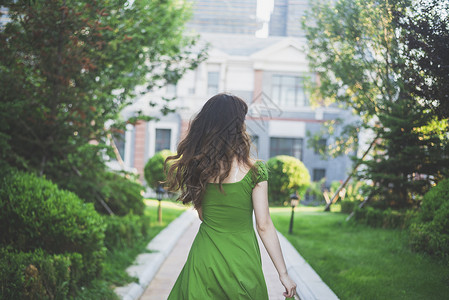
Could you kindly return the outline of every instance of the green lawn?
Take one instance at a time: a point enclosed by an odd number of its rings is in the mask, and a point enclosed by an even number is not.
[[[322,212],[323,208],[316,208],[298,207],[295,212],[294,226],[292,235],[287,234],[290,218],[291,208],[271,208],[271,215],[276,228],[285,236],[335,293],[342,299],[449,299],[449,268],[442,264],[438,260],[422,254],[412,252],[407,246],[407,235],[406,231],[378,229],[345,222],[346,215],[336,212],[328,213]]]
[[[169,201],[162,201],[162,222],[160,225],[157,220],[157,210],[158,200],[145,200],[146,208],[144,213],[150,216],[149,233],[149,238],[141,241],[135,244],[134,247],[122,249],[118,249],[114,251],[108,251],[105,263],[104,278],[113,286],[121,286],[132,281],[132,278],[125,272],[126,268],[133,263],[137,255],[146,251],[147,244],[163,229],[172,221],[185,211],[185,207]]]
[[[188,208],[178,202],[162,201],[162,222],[160,225],[157,221],[157,216],[158,200],[148,199],[144,201],[147,206],[145,214],[150,216],[151,220],[150,229],[150,235],[152,239],[155,236],[171,222],[175,219],[183,212]]]

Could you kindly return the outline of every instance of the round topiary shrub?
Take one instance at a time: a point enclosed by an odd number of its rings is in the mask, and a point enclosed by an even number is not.
[[[303,198],[304,195],[310,183],[310,175],[307,169],[301,161],[294,157],[283,155],[270,158],[267,162],[267,165],[269,170],[270,178],[268,182],[268,189],[270,203],[281,205],[288,202],[292,193],[297,192],[299,197]]]
[[[410,228],[410,243],[415,250],[426,252],[430,254],[445,258],[449,264],[449,179],[445,179],[431,189],[424,195],[420,211],[415,221]]]
[[[176,154],[168,150],[162,150],[149,159],[144,169],[144,176],[147,183],[152,189],[156,189],[160,182],[166,181],[166,175],[164,171],[164,167],[166,158]]]
[[[105,252],[105,248],[103,243],[105,226],[100,215],[95,211],[93,204],[84,202],[73,193],[60,189],[50,181],[32,174],[14,171],[0,180],[0,223],[1,231],[0,244],[7,246],[9,245],[18,250],[25,252],[29,252],[39,248],[50,254],[78,253],[82,255],[82,278],[86,283],[99,275]]]

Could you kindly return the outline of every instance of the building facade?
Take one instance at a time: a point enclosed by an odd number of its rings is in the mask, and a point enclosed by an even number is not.
[[[209,0],[189,0],[193,8],[193,14],[192,18],[187,25],[190,28],[194,29],[199,32],[220,33],[243,34],[253,35],[261,28],[262,24],[257,18],[257,0],[217,0],[213,1]]]
[[[150,115],[160,117],[160,121],[142,122],[128,127],[123,144],[119,147],[126,166],[135,169],[142,175],[145,163],[155,153],[164,149],[175,151],[178,143],[187,131],[190,120],[210,97],[220,92],[228,92],[243,98],[249,104],[249,111],[246,122],[248,131],[252,138],[255,147],[252,151],[253,155],[260,159],[265,160],[277,155],[291,155],[301,160],[308,169],[313,180],[318,181],[325,176],[327,184],[335,180],[344,180],[351,166],[351,160],[346,156],[333,159],[324,160],[312,149],[308,147],[308,132],[312,134],[320,130],[324,121],[338,118],[347,119],[352,115],[347,111],[334,107],[313,107],[304,86],[305,79],[315,76],[310,73],[304,51],[305,39],[293,37],[279,37],[257,38],[253,35],[217,34],[201,33],[201,39],[210,44],[209,58],[195,70],[188,73],[174,86],[169,86],[144,96],[123,112],[125,118],[132,116],[135,112],[140,110]],[[177,96],[174,105],[178,108],[176,113],[165,116],[158,115],[158,111],[147,104],[151,101],[156,101],[163,96]],[[322,143],[330,143],[324,139]]]
[[[269,23],[269,36],[280,36],[303,37],[305,36],[305,34],[301,27],[301,19],[304,15],[305,11],[309,8],[309,0],[274,0],[273,10],[271,16]]]

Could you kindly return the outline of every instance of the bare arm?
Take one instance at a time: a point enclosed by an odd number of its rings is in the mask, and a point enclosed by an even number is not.
[[[268,198],[267,192],[268,190],[268,185],[266,180],[257,184],[253,190],[252,194],[252,198],[255,215],[257,231],[279,275],[280,280],[287,291],[283,293],[285,297],[293,297],[296,293],[296,285],[288,275],[282,252],[276,230],[273,224],[269,213]]]

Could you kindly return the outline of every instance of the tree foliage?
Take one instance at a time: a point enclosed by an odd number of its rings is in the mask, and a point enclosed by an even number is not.
[[[341,154],[347,146],[357,148],[358,142],[357,136],[363,127],[369,127],[375,116],[388,109],[388,105],[397,97],[399,83],[392,66],[400,64],[400,58],[397,54],[397,43],[392,22],[391,5],[386,2],[378,2],[370,0],[339,0],[334,5],[327,1],[316,1],[303,19],[303,24],[308,42],[308,51],[307,56],[311,67],[319,77],[319,83],[313,86],[313,100],[325,105],[336,103],[341,106],[349,108],[364,122],[355,126],[347,125],[345,132],[341,137],[336,137],[338,147],[331,149],[333,154]],[[343,122],[338,120],[329,126],[337,126]]]
[[[413,205],[417,195],[422,195],[434,181],[440,180],[448,169],[448,147],[447,122],[435,120],[435,114],[417,100],[404,73],[407,61],[402,54],[400,40],[402,32],[398,30],[397,15],[404,14],[412,6],[410,1],[339,0],[334,3],[323,1],[315,2],[303,22],[309,46],[308,55],[311,67],[319,75],[319,83],[314,86],[315,101],[319,101],[323,104],[336,103],[353,111],[360,121],[346,125],[341,131],[335,131],[334,124],[328,124],[333,131],[343,133],[335,138],[336,143],[327,150],[334,155],[340,155],[349,148],[357,149],[362,130],[373,133],[378,138],[370,157],[362,162],[363,166],[358,174],[358,179],[369,180],[373,183],[374,194],[387,206],[402,207]]]
[[[269,173],[268,190],[270,203],[271,202],[278,205],[290,200],[290,194],[297,193],[300,198],[303,198],[310,184],[310,175],[307,169],[301,161],[294,157],[283,155],[270,158],[267,162]]]
[[[130,104],[137,95],[176,81],[189,69],[195,68],[205,55],[204,50],[195,48],[197,38],[184,35],[184,24],[190,15],[188,7],[174,0],[153,0],[129,2],[124,0],[92,1],[77,1],[52,0],[48,1],[6,1],[5,6],[10,20],[0,31],[0,80],[2,87],[0,91],[0,141],[2,159],[10,165],[44,174],[64,187],[76,190],[80,187],[72,182],[97,184],[96,174],[104,168],[104,153],[106,137],[112,128],[124,128],[128,120],[120,120],[119,115],[121,109]],[[152,117],[138,115],[133,118],[133,122],[140,118],[148,119]],[[169,112],[168,105],[163,105],[162,112]],[[112,120],[112,125],[105,126]]]
[[[402,48],[402,55],[405,59],[405,64],[404,75],[406,83],[415,96],[430,109],[441,119],[449,117],[449,68],[449,2],[445,1],[434,0],[428,1],[421,0],[417,2],[406,11],[396,11],[396,17],[397,23],[402,32],[400,37]]]

